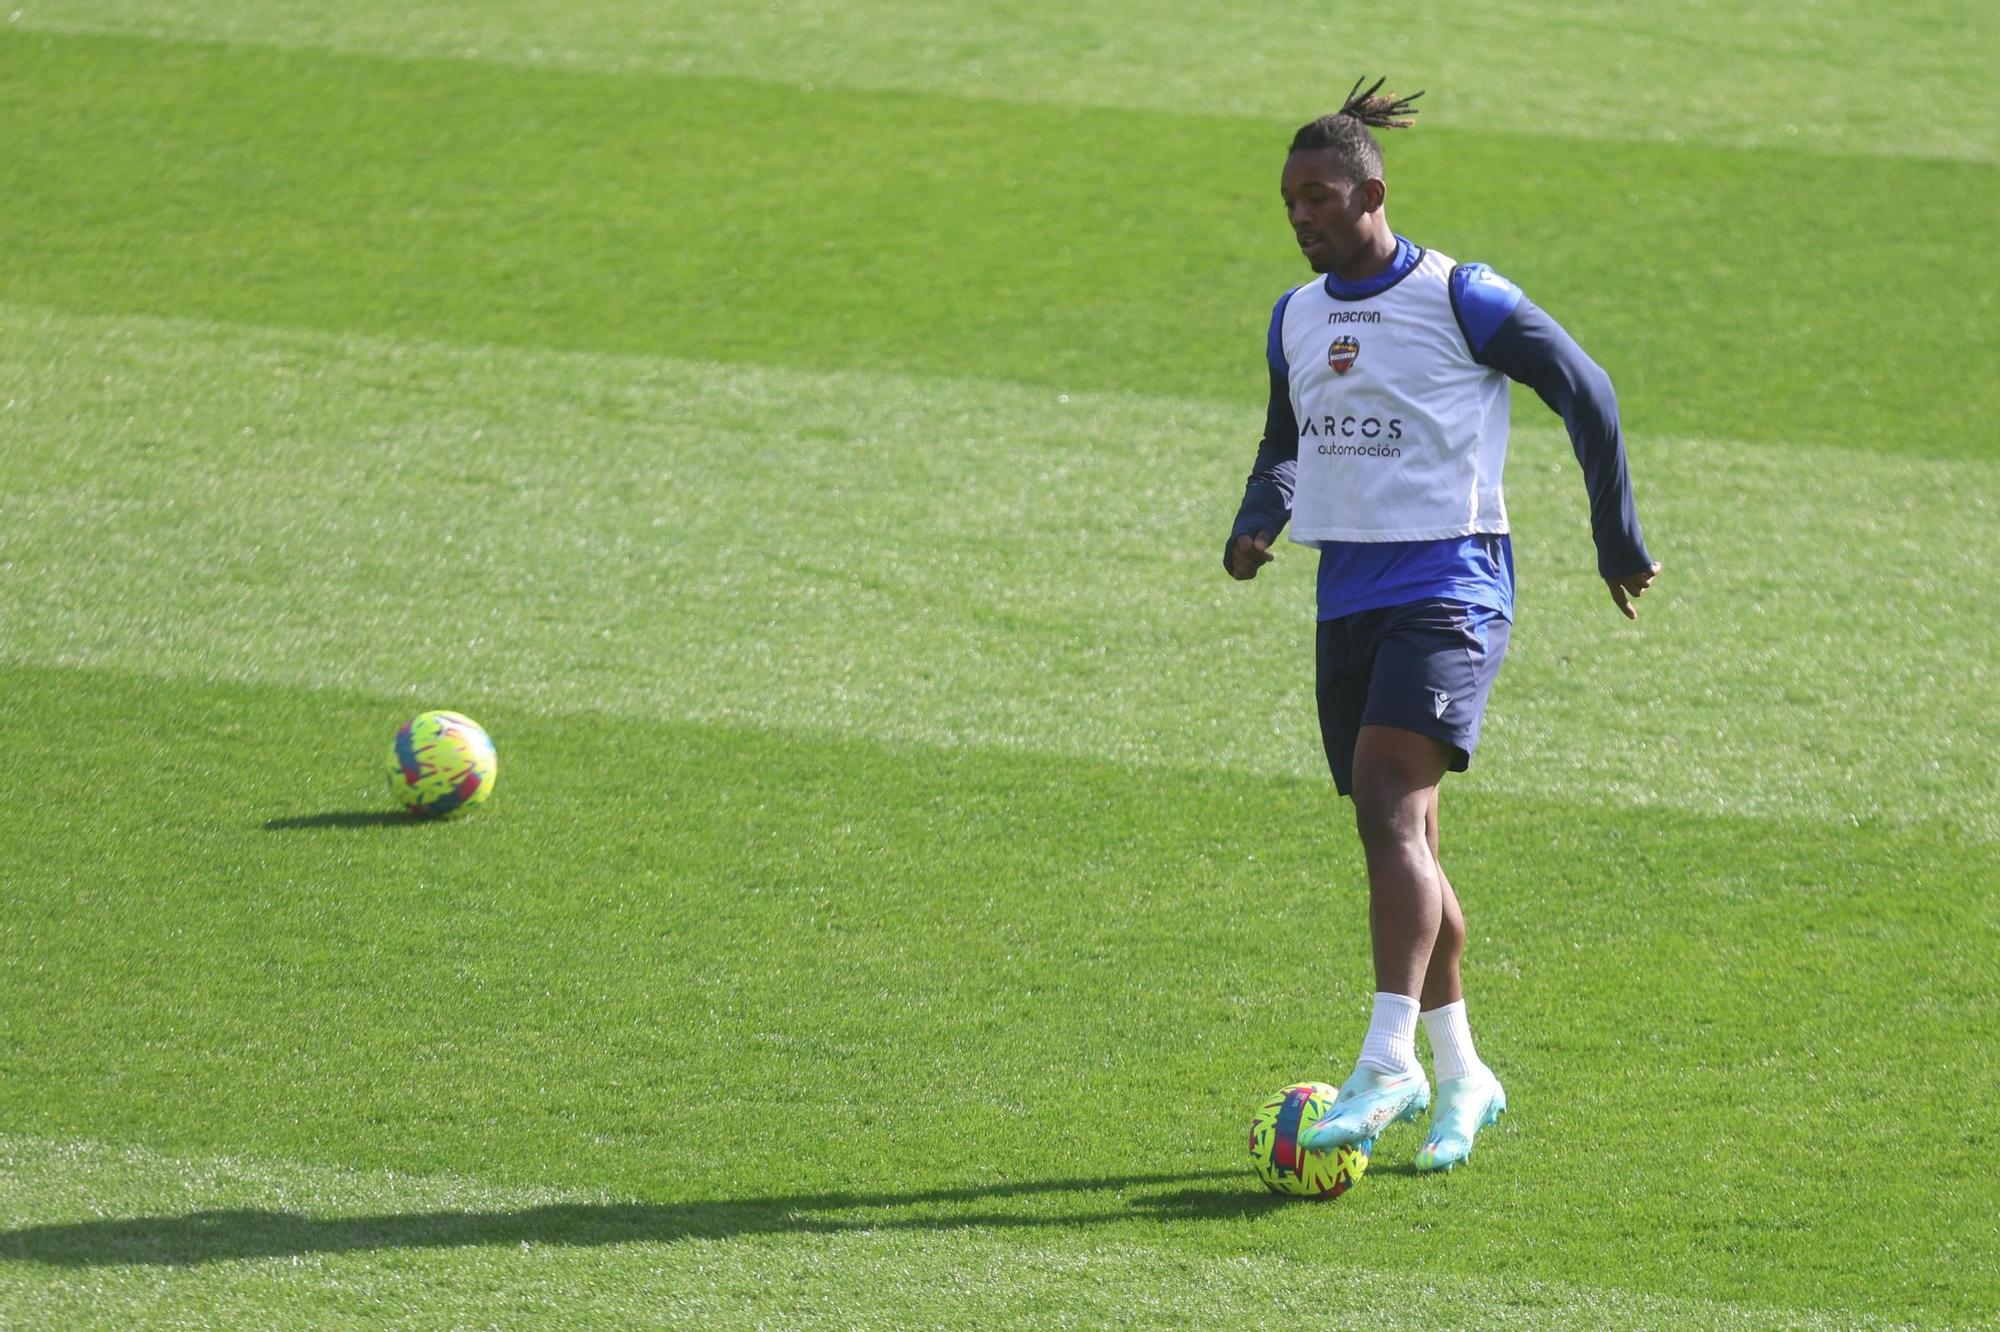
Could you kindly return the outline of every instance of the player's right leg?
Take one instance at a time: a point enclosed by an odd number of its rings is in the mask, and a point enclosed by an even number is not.
[[[1430,1089],[1415,1055],[1415,1033],[1422,990],[1442,913],[1442,880],[1425,832],[1438,785],[1453,759],[1450,747],[1431,736],[1389,725],[1363,725],[1355,743],[1352,780],[1357,825],[1366,858],[1370,888],[1370,920],[1376,979],[1374,1013],[1360,1058],[1330,1112],[1299,1138],[1309,1148],[1322,1151],[1372,1138],[1390,1123],[1412,1120],[1429,1105]]]
[[[1355,750],[1353,796],[1356,825],[1365,855],[1370,892],[1370,924],[1377,992],[1420,998],[1443,917],[1444,880],[1429,840],[1429,827],[1440,784],[1452,761],[1451,747],[1434,737],[1397,726],[1370,724],[1360,727]]]

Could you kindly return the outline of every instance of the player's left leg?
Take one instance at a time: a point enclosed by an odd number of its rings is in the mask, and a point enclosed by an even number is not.
[[[1440,925],[1423,985],[1421,1021],[1432,1047],[1436,1094],[1431,1130],[1415,1159],[1418,1170],[1446,1170],[1469,1157],[1477,1131],[1494,1123],[1507,1106],[1504,1089],[1476,1053],[1466,1016],[1459,970],[1465,938],[1464,919],[1456,897],[1438,859],[1438,877],[1443,897]],[[1434,859],[1438,857],[1438,805],[1434,795],[1427,819],[1428,844]]]
[[[1437,819],[1438,815],[1438,790],[1434,789],[1427,817],[1426,832],[1441,891],[1440,920],[1422,985],[1421,1004],[1425,1012],[1440,1009],[1463,998],[1459,966],[1465,942],[1465,924],[1460,904],[1438,857]]]

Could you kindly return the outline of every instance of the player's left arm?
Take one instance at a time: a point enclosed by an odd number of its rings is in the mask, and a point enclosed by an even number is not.
[[[1475,359],[1534,389],[1544,402],[1563,419],[1585,477],[1599,570],[1617,607],[1628,619],[1638,618],[1633,604],[1662,569],[1646,550],[1636,510],[1614,392],[1609,376],[1585,353],[1565,329],[1506,280],[1482,265],[1462,265],[1451,274],[1452,304]]]

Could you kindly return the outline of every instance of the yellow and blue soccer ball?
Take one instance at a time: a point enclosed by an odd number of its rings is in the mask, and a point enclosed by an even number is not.
[[[1338,1094],[1338,1089],[1325,1083],[1306,1082],[1287,1087],[1266,1101],[1258,1110],[1250,1129],[1249,1144],[1253,1172],[1274,1193],[1331,1200],[1340,1196],[1359,1180],[1368,1165],[1367,1143],[1339,1148],[1324,1155],[1306,1151],[1298,1141],[1300,1133],[1328,1113]]]
[[[388,784],[393,794],[410,813],[421,818],[445,818],[466,813],[490,797],[497,777],[497,755],[488,734],[467,716],[449,711],[428,711],[417,716],[397,731],[388,759]]]

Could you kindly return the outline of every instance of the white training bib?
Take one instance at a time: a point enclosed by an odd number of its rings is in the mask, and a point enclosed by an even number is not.
[[[1449,296],[1453,260],[1427,250],[1405,276],[1374,296],[1351,300],[1334,297],[1322,278],[1295,290],[1284,307],[1279,333],[1299,435],[1290,537],[1301,544],[1424,540],[1509,531],[1501,484],[1509,426],[1509,388],[1506,376],[1474,360]]]

